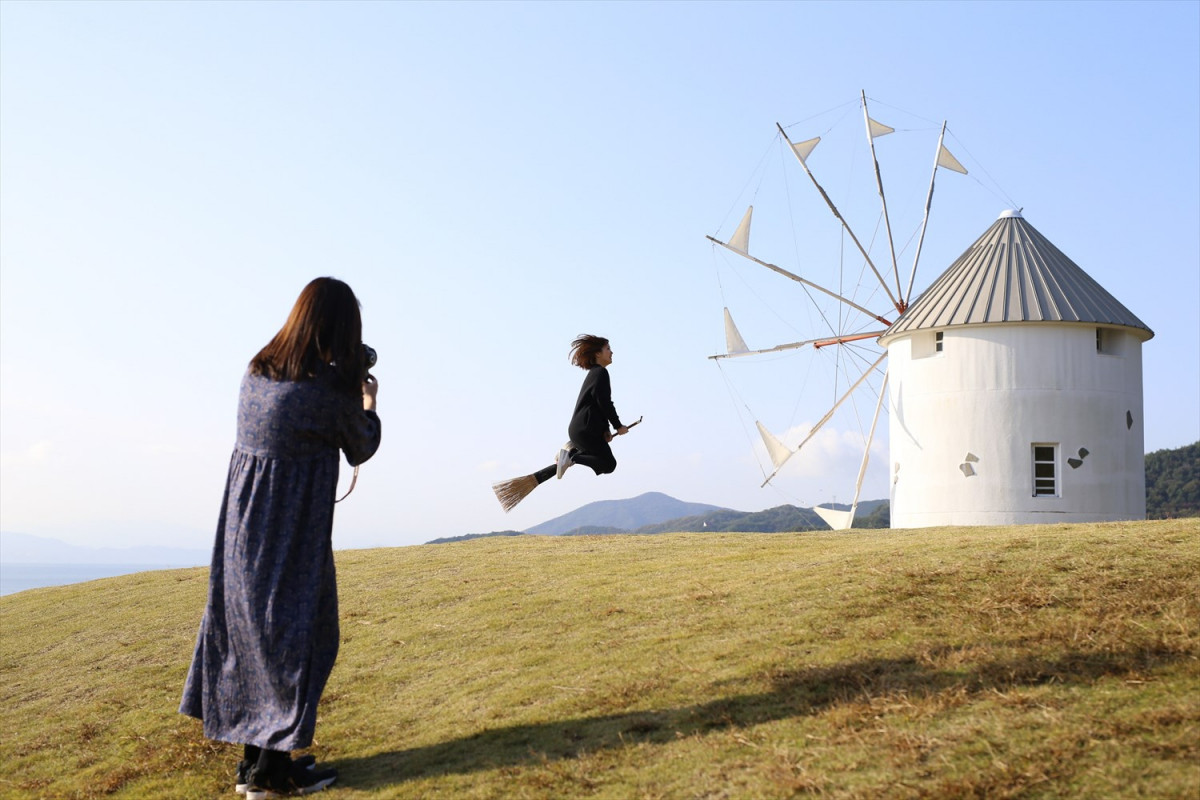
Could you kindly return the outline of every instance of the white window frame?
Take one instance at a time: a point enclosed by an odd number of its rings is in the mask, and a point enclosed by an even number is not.
[[[1059,466],[1059,445],[1055,443],[1036,442],[1031,444],[1031,489],[1034,497],[1060,497]],[[1045,453],[1038,454],[1041,449],[1047,449],[1051,451],[1048,459]]]

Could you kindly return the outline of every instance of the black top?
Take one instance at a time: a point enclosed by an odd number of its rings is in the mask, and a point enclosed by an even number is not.
[[[599,438],[603,441],[603,435],[608,432],[609,423],[615,430],[623,427],[611,398],[611,385],[607,369],[601,366],[595,366],[589,369],[583,382],[569,426],[568,432],[572,441],[578,442]]]

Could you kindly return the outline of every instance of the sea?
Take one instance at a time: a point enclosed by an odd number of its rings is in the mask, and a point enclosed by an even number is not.
[[[0,562],[0,596],[7,595],[31,589],[72,584],[104,578],[149,571],[186,568],[179,564],[115,563],[78,563],[10,563]]]

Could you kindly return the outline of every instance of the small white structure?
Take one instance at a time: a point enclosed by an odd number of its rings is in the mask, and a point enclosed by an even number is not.
[[[898,318],[878,340],[888,350],[891,480],[890,503],[891,527],[902,528],[954,525],[992,525],[1145,519],[1145,494],[1141,347],[1154,333],[1018,214],[1008,210]]]

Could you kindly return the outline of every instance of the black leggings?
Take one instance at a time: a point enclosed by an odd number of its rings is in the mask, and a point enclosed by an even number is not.
[[[572,463],[590,467],[596,475],[610,474],[616,470],[617,462],[608,443],[603,437],[578,437],[572,434],[572,444],[578,450],[572,456]]]
[[[581,464],[592,469],[596,475],[608,474],[615,471],[617,463],[607,442],[602,439],[598,442],[590,441],[588,448],[583,448],[576,442],[572,442],[573,448],[572,463]],[[556,465],[552,464],[538,471],[534,475],[539,484],[556,475],[557,470]]]

